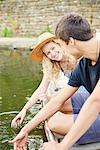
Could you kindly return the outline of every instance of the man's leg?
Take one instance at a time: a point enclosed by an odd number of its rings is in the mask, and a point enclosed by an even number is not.
[[[56,113],[49,119],[48,124],[49,128],[53,131],[59,134],[64,135],[69,131],[72,126],[74,122],[73,115],[71,114],[65,114],[61,112],[58,112]]]

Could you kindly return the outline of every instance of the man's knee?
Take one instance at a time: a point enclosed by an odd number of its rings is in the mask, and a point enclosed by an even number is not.
[[[51,129],[49,130],[56,131],[59,119],[59,115],[61,115],[59,113],[61,112],[58,112],[52,116],[49,120],[48,123],[48,127]]]

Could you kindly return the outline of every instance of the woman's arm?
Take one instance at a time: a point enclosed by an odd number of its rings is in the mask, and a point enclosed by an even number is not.
[[[66,100],[70,99],[68,98],[70,97],[75,93],[78,88],[69,86],[68,84],[65,88],[61,89],[57,95],[52,98],[51,99],[46,105],[46,106],[42,108],[34,118],[30,121],[29,122],[29,123],[24,126],[22,130],[24,130],[29,133],[32,129],[33,129],[39,124],[43,121],[50,117],[56,112],[59,110]]]
[[[100,78],[94,90],[85,103],[82,108],[80,112],[78,117],[75,122],[68,134],[67,134],[61,143],[62,145],[63,148],[64,146],[64,149],[68,149],[83,135],[92,124],[95,120],[97,116],[100,111]]]
[[[42,94],[46,93],[48,86],[50,82],[48,78],[45,76],[43,76],[43,78],[39,86],[36,90],[32,95],[29,100],[25,105],[23,108],[24,109],[28,110],[29,109],[34,105],[41,95]]]
[[[27,140],[28,133],[33,129],[39,124],[43,121],[50,117],[51,116],[60,109],[64,102],[76,92],[78,88],[69,86],[68,84],[67,86],[59,91],[58,95],[57,95],[50,100],[46,105],[47,106],[43,107],[33,119],[21,129],[20,133],[14,138],[15,139],[9,142],[12,143],[18,146],[19,148],[21,143],[22,144],[23,142],[23,146],[24,148]],[[25,140],[25,142],[22,141]]]
[[[27,110],[33,106],[33,104],[35,104],[39,97],[40,96],[44,93],[46,93],[47,87],[48,89],[49,81],[47,78],[48,77],[43,76],[43,77],[42,81],[40,85],[37,89],[32,95],[28,102],[27,102],[23,108],[15,118],[13,119],[11,123],[11,127],[16,128],[18,127],[16,126],[19,126],[22,122],[26,114]]]

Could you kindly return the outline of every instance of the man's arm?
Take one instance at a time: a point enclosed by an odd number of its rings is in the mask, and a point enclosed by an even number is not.
[[[28,132],[28,133],[33,129],[39,124],[43,121],[50,117],[61,108],[62,104],[77,91],[78,88],[76,87],[72,87],[68,85],[66,85],[68,86],[60,90],[58,94],[52,98],[51,99],[46,105],[46,106],[42,108],[34,118],[30,121],[29,122],[29,123],[25,125],[22,129],[23,130],[26,132]]]
[[[21,146],[24,150],[25,146],[25,145],[27,141],[27,137],[29,132],[33,129],[39,124],[43,121],[51,116],[57,111],[58,111],[64,102],[68,99],[69,99],[69,97],[73,95],[78,88],[69,86],[70,85],[66,85],[68,86],[60,90],[58,94],[47,103],[46,106],[42,108],[34,118],[30,121],[29,122],[29,123],[24,126],[16,137],[11,141],[9,142],[12,143],[13,143],[15,148],[16,149],[20,147]]]
[[[94,90],[85,103],[82,108],[74,124],[70,130],[61,143],[61,145],[65,148],[63,149],[68,149],[83,135],[92,124],[95,120],[97,116],[100,111],[100,78]]]

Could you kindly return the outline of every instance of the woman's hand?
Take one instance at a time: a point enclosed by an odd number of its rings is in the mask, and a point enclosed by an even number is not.
[[[17,116],[12,120],[11,125],[12,128],[16,128],[21,124],[23,120],[26,115],[26,111],[27,111],[24,107]]]
[[[8,142],[14,145],[14,150],[26,150],[26,145],[28,138],[28,133],[24,132],[25,131],[20,131],[20,133],[11,141]]]
[[[38,98],[41,102],[47,99],[47,95],[43,93],[44,94],[40,94],[38,97]]]

